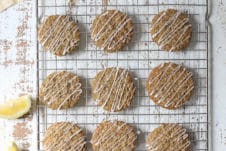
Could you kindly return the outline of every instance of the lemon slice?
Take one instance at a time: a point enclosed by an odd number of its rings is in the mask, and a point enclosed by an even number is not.
[[[12,142],[9,144],[8,151],[19,151],[19,149],[15,143],[13,142]]]
[[[31,97],[28,95],[24,95],[26,96],[22,96],[16,99],[7,101],[3,104],[0,104],[0,117],[7,119],[16,119],[22,116],[27,113],[30,109],[31,105]]]

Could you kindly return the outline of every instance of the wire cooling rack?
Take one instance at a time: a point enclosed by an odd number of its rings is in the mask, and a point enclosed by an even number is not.
[[[89,141],[94,130],[99,123],[106,119],[111,120],[117,119],[122,120],[134,126],[139,134],[137,150],[145,150],[145,142],[147,134],[162,123],[179,123],[188,129],[192,143],[192,150],[209,150],[208,143],[209,143],[208,130],[209,100],[208,95],[209,91],[208,86],[208,27],[206,18],[208,10],[208,2],[205,0],[119,0],[78,0],[68,3],[68,0],[37,0],[37,17],[39,23],[49,15],[58,14],[67,14],[78,23],[81,33],[81,41],[78,50],[73,54],[62,57],[57,57],[45,51],[38,44],[38,68],[39,88],[44,78],[49,74],[55,71],[67,70],[76,73],[82,80],[84,89],[83,98],[77,106],[71,109],[56,111],[47,108],[41,104],[38,105],[38,139],[39,141],[38,150],[43,150],[41,142],[46,129],[49,125],[58,121],[73,121],[83,128]],[[145,87],[145,82],[148,75],[153,68],[161,63],[169,61],[184,65],[193,73],[196,85],[194,94],[190,101],[184,105],[184,107],[173,111],[165,109],[155,105],[148,97]],[[108,67],[115,66],[126,68],[132,73],[137,90],[136,96],[130,108],[124,111],[116,113],[110,113],[97,106],[92,99],[90,82],[97,72],[103,69],[103,65]],[[91,41],[90,34],[90,28],[92,20],[99,14],[106,9],[117,9],[129,15],[132,19],[135,26],[135,33],[131,43],[118,53],[106,54],[101,50],[96,48]],[[189,14],[193,28],[193,35],[191,44],[185,51],[179,52],[167,52],[162,50],[153,42],[149,32],[150,22],[154,15],[167,8],[173,8]],[[88,142],[88,149],[91,150],[91,146]]]

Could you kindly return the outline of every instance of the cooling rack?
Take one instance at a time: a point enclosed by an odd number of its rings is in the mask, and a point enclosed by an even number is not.
[[[208,67],[209,60],[208,51],[208,22],[206,18],[208,11],[208,0],[111,0],[77,0],[68,2],[68,0],[37,0],[37,18],[38,24],[49,15],[58,14],[66,14],[78,23],[81,33],[81,41],[78,50],[73,54],[62,57],[57,57],[45,51],[38,44],[38,86],[40,86],[43,80],[49,74],[55,71],[67,70],[76,73],[82,80],[84,89],[83,98],[77,106],[71,109],[63,110],[54,110],[48,109],[39,102],[38,107],[38,150],[43,150],[41,142],[46,129],[49,125],[58,121],[71,121],[77,123],[85,132],[87,137],[89,150],[91,150],[90,140],[92,133],[97,125],[99,123],[106,119],[111,120],[117,119],[122,120],[132,125],[136,128],[138,134],[138,145],[136,149],[141,151],[146,149],[145,142],[147,134],[162,123],[179,123],[188,129],[192,143],[192,150],[209,150],[209,112],[209,87],[208,78],[209,80]],[[173,111],[165,109],[155,105],[148,97],[145,87],[145,82],[150,71],[156,66],[165,62],[173,62],[184,65],[193,73],[196,87],[192,98],[184,107]],[[137,90],[136,96],[130,108],[124,111],[116,113],[110,113],[97,106],[92,99],[90,82],[97,72],[103,69],[103,66],[109,67],[114,66],[128,68],[132,73]],[[106,54],[101,50],[96,48],[91,41],[90,34],[90,25],[95,16],[107,9],[117,9],[129,15],[132,19],[135,26],[135,33],[131,43],[118,53]],[[154,15],[167,8],[173,8],[179,10],[188,14],[191,20],[193,28],[193,35],[191,44],[185,51],[179,52],[167,52],[162,50],[153,42],[149,32],[150,22]]]

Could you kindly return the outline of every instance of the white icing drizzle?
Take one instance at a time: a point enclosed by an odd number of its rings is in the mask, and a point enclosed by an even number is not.
[[[132,93],[132,95],[135,90],[135,86],[134,88],[133,83],[128,84],[127,83],[126,81],[129,75],[128,71],[124,69],[116,68],[112,68],[110,73],[103,83],[103,79],[106,75],[106,73],[107,69],[106,69],[103,71],[102,71],[101,75],[96,84],[96,86],[93,91],[96,95],[97,93],[97,99],[96,97],[97,102],[105,100],[103,101],[105,102],[101,105],[104,107],[106,106],[113,94],[112,95],[113,90],[116,90],[116,93],[114,94],[114,98],[112,101],[111,111],[119,110],[122,109],[123,105],[129,102],[133,96],[130,96],[131,92]],[[113,76],[114,78],[112,84],[109,91],[107,91],[104,89],[110,82],[110,80]],[[127,87],[131,88],[129,90],[125,90],[126,86]],[[120,74],[120,70],[122,70],[121,72]],[[126,85],[128,85],[129,84],[129,86]]]
[[[68,43],[66,45],[68,46],[66,50],[64,47],[63,54],[64,55],[69,52],[70,49],[76,46],[78,46],[79,39],[75,40],[75,38],[72,42],[70,39],[67,39]],[[74,28],[72,34],[73,36],[79,29],[79,28],[75,26],[72,28]],[[58,47],[57,47],[52,50],[59,50],[57,49],[61,46],[59,44]]]
[[[56,72],[58,73],[54,73],[53,75],[49,80],[49,81],[48,86],[49,87],[44,87],[42,88],[43,92],[44,92],[53,87],[55,84],[53,81],[61,72]],[[63,80],[67,75],[68,74],[64,74],[62,77]],[[49,84],[50,83],[51,83],[53,84]]]
[[[58,89],[53,89],[53,86],[54,88],[57,84],[61,83],[61,80],[57,81],[52,87],[49,88],[54,91],[50,91],[52,92],[47,94],[44,96],[44,101],[48,101],[48,103],[49,105],[56,101],[55,99],[57,96],[57,98],[62,96],[63,94],[64,96],[64,93],[60,95],[59,93],[65,90],[65,87],[66,89],[68,83],[71,83],[73,83],[71,82],[77,78],[76,76],[75,76],[66,83],[60,87],[56,88]],[[76,90],[78,89],[76,86]],[[66,78],[68,76],[67,74]],[[80,87],[78,84],[79,88],[80,88]],[[61,79],[63,79],[62,77]],[[48,85],[48,82],[47,83]]]
[[[176,47],[178,45],[179,45],[190,38],[190,34],[186,37],[185,38],[185,33],[191,28],[191,24],[189,22],[189,18],[185,18],[177,22],[179,17],[182,13],[178,11],[173,15],[172,15],[156,33],[152,34],[152,38],[156,38],[161,32],[161,34],[157,42],[162,50],[166,45],[170,43],[172,39],[176,38],[176,42],[172,43],[171,47],[169,51],[173,51]],[[153,23],[152,24],[151,30],[153,30],[161,21],[163,17],[167,15],[166,11],[164,11],[157,20]],[[178,37],[178,32],[179,32],[181,31],[180,35]],[[174,29],[173,27],[174,25]],[[166,28],[167,26],[167,30]],[[163,31],[164,30],[166,31]]]
[[[82,136],[80,137],[76,140],[76,143],[71,146],[67,146],[66,146],[65,151],[68,147],[73,148],[73,150],[78,151],[84,150],[83,149],[85,144],[86,144],[85,138],[86,137]],[[83,131],[80,129],[75,132],[75,133],[71,135],[69,139],[67,140],[66,141],[60,148],[61,149],[63,149],[65,145],[69,145],[68,144],[68,142],[70,142],[72,138],[73,138],[79,134],[79,133]],[[74,147],[75,148],[72,147],[73,145]]]
[[[187,138],[188,140],[188,134],[186,133],[186,129],[181,127],[182,126],[177,126],[177,124],[167,124],[163,127],[162,125],[162,130],[161,134],[157,135],[156,136],[152,142],[148,142],[150,143],[146,145],[148,150],[151,151],[168,150],[170,149],[170,151],[180,150],[184,150],[188,148],[190,144],[190,141],[182,142],[185,141]],[[165,143],[165,141],[170,142],[170,144],[175,144],[170,146],[172,147],[170,148],[165,148],[169,146],[160,145],[162,144],[160,143]],[[170,137],[168,134],[170,131]]]
[[[58,140],[62,139],[64,135],[59,136],[61,137],[53,137],[55,138],[50,140],[52,141],[48,142],[52,144],[45,144],[46,151],[47,150],[51,150],[57,147],[55,146],[58,145],[57,143],[56,145],[57,141]],[[69,124],[67,123],[63,123],[65,122],[61,123],[59,124],[61,124],[58,128],[58,130],[60,130],[65,129],[64,132],[64,133],[68,133],[69,132],[71,128],[73,128],[74,125],[72,125],[74,124],[70,125],[67,129],[64,128]],[[51,136],[54,135],[55,136],[58,132],[58,131],[54,131],[51,135]],[[60,141],[58,141],[58,142],[60,145]],[[49,135],[50,137],[50,134]]]
[[[45,96],[44,94],[43,100],[44,102],[48,101],[47,104],[50,105],[56,101],[60,101],[55,98],[59,98],[67,93],[65,90],[68,85],[68,84],[72,84],[73,81],[77,79],[77,76],[74,75],[72,78],[64,83],[61,81],[68,77],[71,73],[63,71],[62,71],[60,72],[54,73],[50,80],[45,83],[47,87],[42,89],[43,92],[48,92]],[[82,92],[81,85],[81,83],[75,83],[77,84],[72,87],[75,87],[75,89],[63,99],[61,103],[59,104],[58,109],[59,109],[72,97],[76,99],[78,97],[79,97]],[[61,78],[54,81],[53,80],[58,77],[61,72],[62,75],[62,72],[64,72]],[[60,87],[57,85],[61,84]]]
[[[66,17],[61,21],[62,20],[58,20],[56,25],[54,27],[50,26],[48,30],[50,29],[50,31],[52,32],[48,33],[47,37],[43,37],[43,40],[41,37],[40,40],[41,40],[43,45],[44,45],[50,40],[51,40],[50,47],[51,47],[52,40],[58,35],[56,34],[60,34],[60,31],[64,29],[66,24],[68,23],[68,18]],[[57,35],[53,35],[53,33],[55,34]]]
[[[110,30],[115,30],[106,38],[101,47],[101,49],[105,49],[105,48],[109,49],[113,49],[116,45],[120,43],[124,43],[126,40],[128,36],[133,30],[133,28],[130,28],[126,33],[116,40],[114,40],[115,36],[126,26],[129,21],[131,21],[131,18],[123,14],[120,15],[124,18],[116,25],[118,26],[114,28],[116,29],[107,28],[107,26],[115,15],[120,12],[115,10],[106,22],[102,27],[96,34],[94,37],[94,31],[96,31],[96,30],[99,25],[99,19],[97,22],[94,26],[94,27],[91,33],[93,41],[97,42],[100,39]],[[100,17],[107,15],[109,13],[108,11],[99,16]]]
[[[77,98],[82,92],[81,87],[81,83],[77,83],[76,85],[76,89],[69,95],[68,94],[67,98],[65,98],[59,106],[58,109],[59,109],[65,104],[68,99],[70,99],[70,97],[76,93],[77,93],[74,98]]]
[[[132,129],[128,130],[127,130],[125,135],[121,137],[121,138],[117,140],[113,140],[114,142],[111,147],[110,144],[107,144],[109,149],[114,151],[115,150],[118,148],[124,147],[120,144],[120,140],[121,142],[127,135],[133,131]],[[137,137],[129,137],[128,140],[128,142],[135,142],[137,139]],[[127,147],[128,150],[131,148]]]
[[[177,20],[177,19],[181,13],[179,12],[176,13],[172,16],[171,16],[167,22],[154,34],[151,36],[154,38],[160,34],[165,28],[166,27],[169,25],[171,25],[166,29],[168,30]],[[159,23],[157,22],[158,23],[153,23],[155,24]],[[160,19],[159,22],[161,21]]]
[[[114,127],[118,127],[117,126],[116,122],[113,122],[111,126],[107,129],[105,131],[105,129],[100,132],[104,131],[102,132],[105,132],[101,135],[99,134],[100,137],[98,138],[93,139],[92,138],[91,143],[95,145],[99,145],[101,142],[106,141],[106,138],[109,138],[114,137],[112,135],[108,136],[110,132],[111,134],[111,132]],[[120,129],[122,126],[117,129],[121,130]]]
[[[62,135],[58,137],[54,137],[54,140],[51,140],[51,142],[49,142],[53,144],[47,144],[46,148],[47,148],[48,151],[51,151],[57,149],[57,150],[61,150],[65,149],[65,150],[70,147],[71,149],[71,147],[76,150],[77,151],[81,151],[86,143],[85,138],[86,137],[82,136],[77,139],[76,140],[76,144],[69,145],[69,143],[74,137],[79,135],[82,131],[79,127],[78,130],[72,133],[70,137],[69,138]],[[64,122],[57,128],[59,129],[52,133],[51,135],[55,135],[57,134],[59,130],[63,130],[69,123]],[[66,129],[64,131],[65,134],[69,133],[69,132],[73,127],[74,129],[75,124],[70,123],[70,126]],[[74,139],[73,141],[75,141]],[[74,148],[73,147],[74,145]]]
[[[156,26],[166,14],[165,10],[158,19],[153,23],[152,24],[151,28],[149,29],[151,30],[155,28]]]
[[[127,149],[129,149],[129,146],[133,146],[133,144],[137,138],[138,137],[128,137],[128,136],[132,131],[133,133],[133,129],[129,127],[125,130],[122,131],[121,129],[128,124],[124,123],[118,127],[117,122],[118,121],[114,121],[108,124],[110,125],[109,127],[105,127],[105,129],[102,129],[102,132],[101,130],[99,135],[98,133],[98,137],[92,139],[91,143],[96,146],[97,146],[101,147],[99,149],[104,151],[105,149],[110,150],[112,151],[117,150],[121,148],[122,150],[120,142],[125,140],[128,145],[127,144]],[[127,137],[129,138],[124,138]]]
[[[172,40],[170,39],[174,39],[174,38],[179,35],[176,34],[182,30],[181,34],[180,32],[180,37],[176,40],[179,41],[184,41],[184,39],[182,39],[182,38],[189,29],[190,29],[191,25],[189,24],[187,23],[189,23],[189,19],[187,18],[184,19],[178,23],[176,27],[172,30],[172,29],[166,33],[163,33],[161,37],[159,38],[158,43],[159,43],[161,48],[162,48],[166,45]],[[173,46],[174,48],[176,47],[175,43],[174,43],[171,48],[171,50]],[[168,29],[170,29],[169,27]]]
[[[43,35],[40,35],[40,32],[41,34],[44,29],[42,26],[44,26],[43,24],[40,29],[39,32],[40,37],[39,38],[41,42],[44,38],[44,37],[49,36],[52,31],[55,30],[57,24],[61,23],[59,22],[60,20],[63,16],[61,16],[59,15],[55,21],[53,23],[53,28],[48,28],[46,31],[46,33],[45,31]]]
[[[188,37],[184,37],[185,35],[185,34],[190,27],[191,27],[193,26],[190,25],[186,26],[183,30],[182,34],[180,36],[174,44],[174,46],[173,44],[170,50],[171,51],[173,51],[176,47],[176,46],[181,44],[182,42],[187,40],[190,39],[190,35],[186,36]],[[183,37],[183,40],[180,39],[182,39]]]
[[[164,130],[161,134],[157,135],[157,136],[152,142],[148,142],[150,143],[148,144],[147,145],[148,150],[153,150],[158,146],[159,140],[160,142],[162,138],[164,138],[167,133],[173,129],[176,125],[172,124],[167,124],[165,128],[164,127],[165,131]]]
[[[73,30],[72,35],[73,35],[80,29],[76,26],[72,26],[73,22],[69,22],[66,27],[62,26],[63,31],[59,30],[61,31],[59,32],[54,36],[58,38],[53,41],[54,43],[51,42],[50,45],[49,50],[55,53],[60,47],[64,42],[65,38],[66,35],[65,35],[68,30]],[[65,55],[70,49],[71,48],[77,45],[79,40],[79,39],[76,40],[71,43],[73,44],[69,45],[69,44],[71,41],[72,40],[68,39],[67,38],[68,44],[66,45],[71,46],[66,49],[64,47],[63,55]]]
[[[170,26],[163,32],[159,38],[158,43],[162,43],[170,38],[171,38],[171,34],[173,34],[178,30],[175,30],[181,27],[183,27],[183,25],[187,23],[188,18],[186,18],[182,20],[178,23],[177,22],[177,26],[176,27],[172,29],[172,26],[176,23],[177,19],[180,15],[181,14],[180,12],[178,13],[177,11],[176,16],[177,17],[173,18],[173,22],[171,22]]]
[[[189,91],[188,89],[187,91],[180,99],[176,104],[175,107],[178,107],[184,98],[190,93],[191,93],[192,90],[193,92],[194,86],[192,85],[188,87],[190,87]],[[184,91],[185,91],[185,90],[184,89]]]
[[[182,81],[182,83],[180,83],[180,85],[177,90],[176,90],[174,95],[173,94],[173,98],[172,95],[167,102],[166,101],[165,107],[168,107],[174,98],[176,100],[174,97],[175,97],[175,94],[176,94],[180,93],[177,91],[181,90],[181,87],[185,85],[183,84],[187,84],[185,83],[190,79],[192,75],[190,74],[189,76],[184,78]],[[180,97],[176,102],[177,103],[173,106],[178,107],[179,104],[183,101],[184,97],[188,95],[193,89],[194,88],[193,84],[192,84],[188,86],[188,89],[184,89],[183,92],[183,93],[186,92],[186,94]]]
[[[102,49],[105,49],[107,46],[107,49],[111,49],[115,47],[119,42],[125,42],[126,39],[129,34],[129,33],[133,31],[133,28],[132,28],[125,34],[116,41],[113,41],[114,37],[118,34],[129,21],[131,21],[131,18],[127,18],[127,16],[124,16],[124,17],[120,23],[119,23],[117,28],[116,26],[116,30],[109,35],[109,36],[104,42],[102,45]]]
[[[164,99],[169,95],[167,95],[168,93],[175,84],[179,81],[179,82],[180,85],[183,81],[184,84],[187,80],[185,80],[185,78],[189,80],[191,76],[188,77],[184,76],[186,77],[182,77],[186,71],[186,70],[184,67],[183,70],[176,79],[171,82],[170,81],[171,79],[175,74],[177,72],[171,73],[169,80],[168,78],[167,80],[163,86],[158,89],[160,89],[157,94],[156,96],[155,94],[156,99],[159,95],[161,99],[160,99],[159,103],[162,101],[166,100]],[[175,71],[178,71],[181,67],[180,65],[179,68]],[[180,81],[179,80],[179,79],[182,78],[184,79]],[[163,88],[167,89],[163,91],[162,90]]]
[[[164,78],[164,76],[167,72],[172,66],[171,62],[166,68],[165,70],[164,68],[164,71],[159,73],[159,74],[152,79],[150,79],[148,83],[149,83],[150,87],[153,83],[154,84],[155,81],[158,80],[156,84],[155,82],[155,86],[158,86],[160,82],[159,78],[160,80],[163,76]],[[158,90],[154,89],[150,92],[150,95],[152,95]],[[160,68],[163,68],[164,67],[166,63],[164,63],[160,65]]]
[[[174,105],[174,107],[179,107],[184,98],[191,93],[191,92],[194,88],[193,82],[185,89],[181,92],[180,92],[184,85],[192,78],[192,74],[187,72],[186,69],[179,65],[170,72],[172,73],[169,74],[165,83],[161,83],[161,80],[158,79],[160,79],[164,77],[167,71],[168,72],[172,67],[172,63],[168,63],[167,67],[166,65],[165,67],[162,72],[161,72],[156,76],[152,79],[149,80],[149,83],[150,87],[153,83],[152,90],[148,94],[158,99],[157,103],[159,104],[164,101],[166,101],[165,102],[164,106],[167,107]],[[174,90],[174,94],[170,97],[169,98],[170,93],[169,93],[175,85],[175,84],[180,85]],[[178,76],[174,80],[172,79],[175,75],[177,72]],[[177,95],[179,94],[182,95],[178,98],[175,98],[176,94]],[[182,72],[178,73],[178,72],[181,68],[182,70]],[[160,68],[162,68],[162,65],[160,65]],[[159,80],[159,81],[156,82],[156,80]],[[164,63],[163,67],[165,65]]]
[[[115,11],[109,18],[99,31],[97,32],[95,36],[91,36],[93,37],[91,38],[95,41],[98,41],[101,37],[101,33],[104,32],[106,32],[110,29],[106,29],[105,28],[107,25],[111,20],[117,13],[117,11]],[[92,35],[94,35],[94,32],[99,25],[99,21],[101,20],[98,20],[98,21],[95,25],[91,33]],[[107,11],[106,12],[100,15],[99,17],[101,17],[106,15],[110,12]],[[105,29],[106,31],[102,31]]]
[[[66,49],[65,47],[63,51],[63,55],[64,55],[69,52],[70,49],[77,46],[78,44],[79,39],[75,40],[73,38],[73,42],[71,39],[67,39],[66,35],[65,34],[70,30],[72,35],[74,35],[79,29],[78,27],[73,25],[73,22],[69,20],[69,17],[59,15],[55,20],[53,23],[42,36],[39,37],[39,39],[42,43],[43,47],[49,40],[51,40],[48,46],[49,51],[53,52],[55,54],[58,50],[65,42],[65,40],[67,40]],[[39,33],[41,33],[43,29],[44,28],[41,28]],[[60,19],[63,17],[64,17],[62,20]]]
[[[172,87],[174,83],[176,83],[177,80],[174,80],[173,84],[171,83],[170,82],[170,81],[173,77],[175,74],[176,73],[180,70],[181,66],[180,65],[176,67],[173,71],[168,77],[166,82],[159,88],[157,89],[159,89],[155,95],[153,96],[156,98],[163,93],[163,90],[165,88],[169,86]],[[184,71],[179,74],[181,75],[176,78],[179,79],[183,74],[185,70],[184,68]],[[167,93],[170,89],[170,88],[165,91],[164,92],[165,93]],[[158,87],[158,85],[155,86]]]
[[[85,137],[80,137],[78,141],[79,142],[74,145],[75,147],[73,148],[77,151],[83,150],[85,143],[86,145]]]

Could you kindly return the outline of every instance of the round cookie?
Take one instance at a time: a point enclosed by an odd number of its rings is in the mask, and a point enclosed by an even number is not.
[[[155,129],[150,133],[149,134],[147,138],[147,151],[165,151],[163,150],[172,151],[190,151],[190,145],[191,143],[187,134],[186,129],[181,126],[177,124],[163,124]]]
[[[82,151],[86,151],[86,143],[84,134],[81,128],[79,127],[75,124],[68,122],[58,122],[53,124],[47,129],[47,130],[42,141],[43,147],[45,151],[51,151],[55,150],[60,151],[73,151],[77,150]]]
[[[156,104],[168,109],[176,109],[180,107],[186,102],[189,100],[193,92],[194,88],[194,82],[192,76],[190,72],[180,65],[173,63],[164,63],[154,68],[150,74],[146,82],[146,88],[149,96],[155,103]]]
[[[79,100],[81,96],[82,92],[81,83],[79,79],[75,74],[66,71],[63,71],[59,72],[55,72],[49,75],[43,82],[40,88],[39,93],[39,97],[40,101],[44,103],[48,108],[55,109],[65,109],[73,107]]]
[[[91,85],[92,87],[92,95],[94,100],[97,101],[98,105],[103,107],[105,110],[115,112],[123,110],[129,107],[132,101],[135,94],[135,88],[132,77],[130,76],[129,72],[125,69],[113,67],[109,68],[104,69],[106,70],[101,71],[96,75],[92,81]]]
[[[80,39],[80,33],[79,28],[76,24],[76,23],[70,20],[68,16],[62,15],[51,15],[53,16],[48,16],[46,20],[41,24],[38,30],[38,37],[39,41],[45,49],[46,50],[58,56],[62,56],[75,50],[78,45],[78,43]]]
[[[137,135],[135,132],[133,127],[126,123],[121,121],[112,121],[114,122],[108,121],[104,121],[98,125],[92,136],[91,142],[94,151],[107,150],[112,150],[119,151],[123,150],[130,151],[134,150],[135,146],[137,142]]]
[[[101,14],[96,17],[92,23],[91,30],[91,36],[92,40],[97,47],[104,50],[105,52],[109,52],[109,53],[118,51],[120,50],[131,41],[133,33],[133,25],[132,20],[130,17],[123,13],[117,10],[107,10]]]
[[[155,15],[151,22],[151,28],[150,32],[153,40],[161,49],[168,51],[177,51],[187,48],[191,40],[192,34],[192,26],[189,21],[189,19],[187,15],[183,13],[173,9],[168,9],[168,10],[160,12],[159,14]]]

